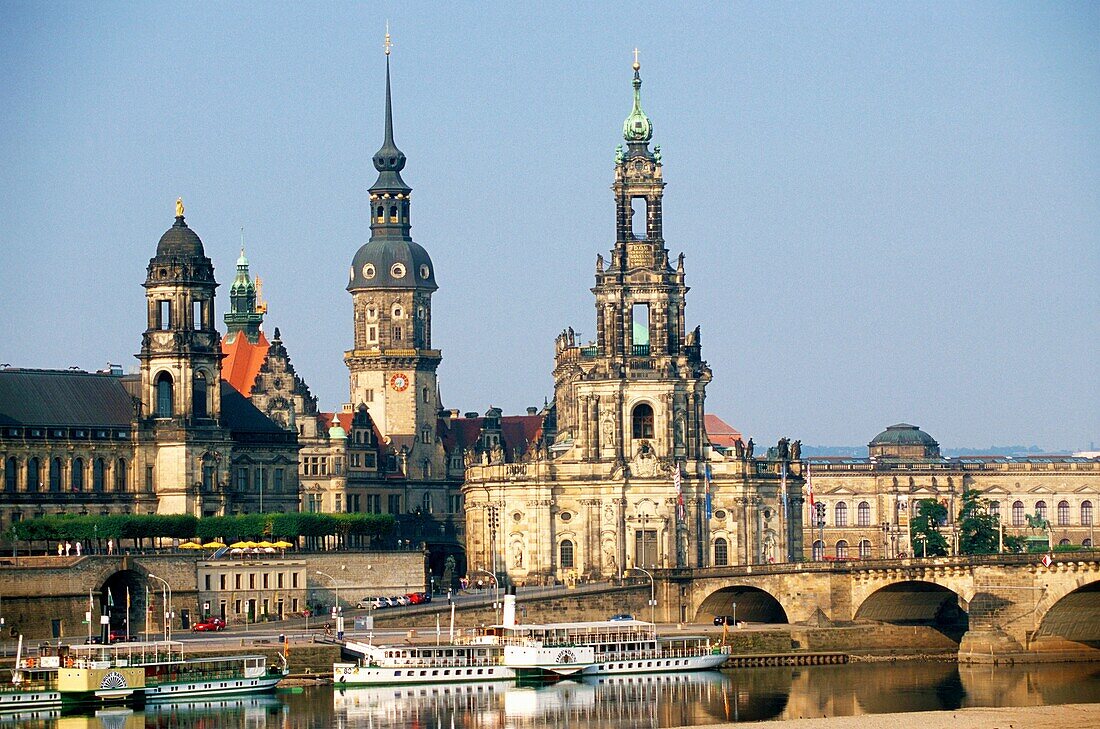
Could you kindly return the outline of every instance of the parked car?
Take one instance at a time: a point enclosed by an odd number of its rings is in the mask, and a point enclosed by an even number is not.
[[[424,593],[408,593],[405,597],[409,600],[409,604],[415,605],[420,604],[424,602]]]
[[[391,606],[385,597],[365,597],[357,603],[357,609],[381,609]]]
[[[406,606],[410,604],[409,597],[402,595],[391,598],[392,601],[396,601],[397,606]]]
[[[109,632],[108,641],[110,643],[124,642],[127,641],[134,642],[139,640],[139,635],[131,635],[127,636],[125,632],[121,631],[113,630]]]
[[[223,629],[224,625],[213,619],[208,619],[194,623],[192,627],[192,632],[215,632]]]
[[[731,627],[735,627],[735,620],[733,616],[715,616],[713,623],[715,626],[719,626],[726,625]]]
[[[629,621],[634,620],[634,615],[625,613],[621,613],[612,616],[607,620],[612,621]]]

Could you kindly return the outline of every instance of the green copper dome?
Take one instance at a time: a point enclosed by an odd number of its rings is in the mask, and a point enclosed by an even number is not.
[[[641,108],[640,94],[641,82],[639,73],[640,65],[636,60],[633,65],[634,71],[633,87],[634,91],[634,98],[632,111],[625,121],[623,131],[624,139],[628,142],[649,142],[652,137],[652,123]]]

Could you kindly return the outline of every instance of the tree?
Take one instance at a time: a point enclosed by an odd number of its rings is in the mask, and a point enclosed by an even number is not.
[[[959,553],[968,555],[997,553],[999,546],[999,519],[989,513],[989,501],[980,497],[980,492],[967,488],[963,493],[962,504],[958,517],[959,541]]]
[[[912,519],[910,525],[910,535],[915,554],[919,551],[919,557],[944,556],[948,553],[946,538],[939,532],[938,527],[946,522],[947,508],[934,499],[925,499],[917,502],[917,516]]]

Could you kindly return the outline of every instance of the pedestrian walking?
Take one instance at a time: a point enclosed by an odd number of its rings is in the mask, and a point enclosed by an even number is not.
[[[59,542],[57,546],[57,553],[58,557],[63,555],[64,547],[63,543]]]
[[[82,548],[81,542],[77,541],[75,545],[76,555],[77,557],[81,556]]]
[[[107,552],[109,556],[113,555],[113,539],[109,538],[107,541]]]
[[[64,545],[64,548],[65,556],[70,556],[70,554],[72,546],[70,542],[66,541]]]

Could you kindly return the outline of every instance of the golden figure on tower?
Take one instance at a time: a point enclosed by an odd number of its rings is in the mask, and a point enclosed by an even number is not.
[[[176,217],[179,218],[183,217],[185,208],[182,199],[182,197],[178,197],[176,203]]]

